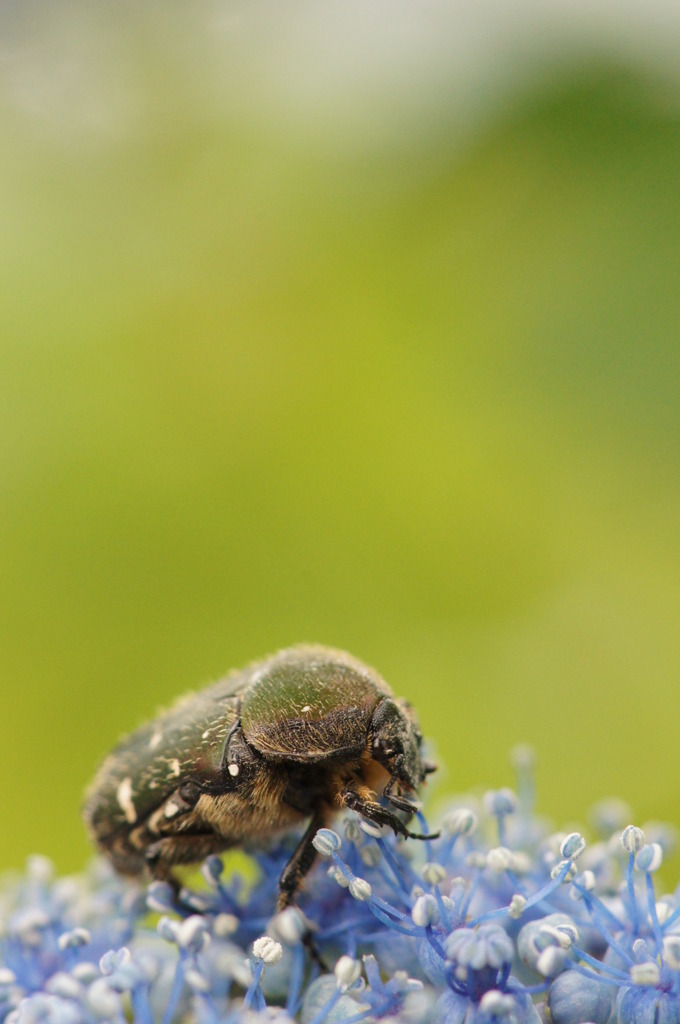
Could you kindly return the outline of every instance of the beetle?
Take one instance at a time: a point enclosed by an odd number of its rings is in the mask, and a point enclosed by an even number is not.
[[[405,823],[417,809],[411,796],[436,766],[422,755],[422,736],[411,704],[396,698],[379,674],[346,652],[318,646],[291,647],[232,674],[189,697],[124,738],[103,762],[86,796],[83,815],[91,837],[122,874],[145,875],[175,883],[172,869],[249,841],[262,841],[307,821],[307,826],[280,879],[278,910],[290,905],[315,858],[314,836],[341,808],[349,808],[405,837],[436,838],[411,832]]]

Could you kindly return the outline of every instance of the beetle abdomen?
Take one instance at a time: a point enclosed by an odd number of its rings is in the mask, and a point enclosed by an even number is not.
[[[201,693],[185,697],[155,720],[142,726],[123,739],[102,764],[87,794],[84,809],[85,821],[94,839],[106,848],[114,837],[128,834],[147,820],[187,777],[209,778],[219,767],[226,739],[238,716],[239,696],[243,682],[240,674],[222,679]]]

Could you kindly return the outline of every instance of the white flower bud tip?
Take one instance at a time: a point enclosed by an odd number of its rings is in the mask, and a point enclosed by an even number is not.
[[[86,929],[81,927],[77,927],[61,934],[58,938],[58,945],[61,950],[69,948],[76,948],[88,944],[91,940],[90,932]]]
[[[224,867],[223,863],[220,857],[213,855],[206,858],[201,867],[201,872],[204,878],[209,885],[214,887],[218,886]]]
[[[337,866],[333,865],[328,870],[328,874],[341,888],[349,888],[350,883],[341,870]]]
[[[418,897],[413,906],[411,913],[412,921],[419,927],[426,927],[437,922],[439,918],[439,910],[435,898],[429,894],[425,894]]]
[[[621,845],[626,852],[631,853],[637,853],[645,844],[645,835],[643,829],[629,824],[623,831],[620,838]]]
[[[567,926],[543,923],[538,925],[536,940],[536,948],[543,949],[554,947],[568,950],[575,940],[577,933],[574,926],[574,930]]]
[[[73,966],[71,973],[74,977],[83,984],[87,986],[91,984],[94,980],[98,978],[100,973],[97,965],[90,961],[82,961]]]
[[[516,794],[510,788],[501,788],[503,789],[490,791],[484,794],[484,805],[487,813],[493,816],[502,816],[516,812],[518,802]]]
[[[346,955],[342,955],[338,960],[334,968],[334,972],[337,982],[338,988],[344,991],[350,987],[357,981],[361,974],[361,965],[359,961],[354,959]]]
[[[671,935],[663,938],[663,956],[666,963],[671,969],[676,971],[680,970],[680,935]]]
[[[349,884],[349,890],[351,895],[356,899],[360,901],[365,901],[369,899],[371,895],[371,888],[370,883],[363,879],[356,876]]]
[[[277,938],[279,938],[288,945],[295,945],[301,941],[307,931],[307,927],[302,912],[296,907],[290,906],[279,913],[272,919],[271,926],[272,930]]]
[[[105,975],[111,975],[119,968],[132,962],[132,956],[129,949],[124,946],[116,950],[109,950],[101,957],[99,963],[100,971]]]
[[[674,909],[663,897],[660,901],[655,904],[657,918],[660,924],[663,925],[671,914],[672,914]]]
[[[580,884],[586,891],[590,892],[595,889],[596,881],[594,872],[590,870],[586,870],[581,874]]]
[[[172,942],[176,942],[179,925],[176,921],[166,916],[159,919],[156,926],[157,930],[162,937],[168,941]]]
[[[174,904],[172,888],[167,882],[155,881],[150,884],[147,890],[146,897],[146,903],[149,910],[160,913],[166,913],[173,909]]]
[[[513,1012],[515,1008],[515,1003],[512,997],[497,990],[490,990],[485,992],[480,1001],[479,1006],[481,1012],[494,1017],[503,1017],[510,1016]]]
[[[253,954],[256,959],[260,959],[265,965],[276,965],[281,959],[283,950],[281,944],[277,942],[272,938],[266,935],[257,939],[253,944]]]
[[[334,831],[330,829],[322,828],[316,834],[312,842],[315,849],[321,856],[329,856],[341,848],[341,840],[339,835]]]
[[[554,881],[560,876],[564,874],[562,881],[563,883],[567,883],[573,881],[577,874],[577,870],[576,865],[568,860],[563,860],[554,866],[551,871],[551,877]]]
[[[363,819],[359,820],[359,829],[367,835],[373,838],[381,838],[387,831],[385,827],[373,822]]]
[[[514,894],[511,899],[508,910],[509,916],[514,919],[519,919],[524,911],[527,901],[526,897],[520,894]]]
[[[648,961],[644,963],[631,965],[630,974],[632,980],[635,985],[655,987],[658,984],[660,976],[660,969],[657,963],[653,961]]]
[[[635,862],[636,866],[639,870],[651,873],[657,871],[661,865],[663,860],[663,850],[659,843],[653,843],[644,846],[637,854]]]
[[[464,835],[471,834],[477,828],[478,822],[477,816],[473,811],[466,808],[459,808],[446,815],[442,826],[444,831],[451,836]]]
[[[108,982],[105,978],[98,978],[89,986],[87,994],[87,1001],[90,1007],[98,1016],[109,1019],[117,1019],[122,1016],[119,996],[112,990]]]
[[[514,856],[512,851],[506,847],[498,847],[490,850],[487,855],[487,866],[493,871],[497,873],[501,873],[512,869],[514,861]]]
[[[645,939],[641,937],[635,939],[632,945],[632,951],[638,962],[645,962],[652,959],[652,955]]]
[[[11,926],[11,932],[20,936],[24,942],[38,943],[41,941],[39,933],[50,925],[50,918],[45,912],[36,907],[23,910],[13,919]]]
[[[433,862],[427,862],[423,867],[421,871],[421,876],[426,883],[433,886],[440,884],[446,879],[447,875],[446,869],[440,864]]]
[[[585,840],[581,834],[577,832],[573,832],[566,836],[561,844],[560,851],[562,857],[566,859],[575,860],[582,854],[586,846]]]
[[[196,992],[203,993],[209,992],[211,987],[210,980],[204,975],[193,967],[186,970],[184,977],[186,982],[191,989]]]
[[[229,913],[221,913],[216,915],[213,921],[213,934],[216,938],[221,939],[226,938],[234,934],[237,930],[239,926],[239,920],[237,916]]]
[[[179,947],[183,949],[189,949],[195,952],[203,948],[207,939],[207,922],[205,918],[199,915],[191,915],[180,924],[177,932],[177,936],[176,940]]]
[[[565,962],[566,956],[566,951],[555,946],[550,946],[542,951],[539,956],[536,964],[538,972],[545,977],[554,977],[561,972]]]
[[[580,933],[576,923],[565,915],[556,926],[561,938],[563,948],[567,948],[579,942]]]
[[[182,887],[179,898],[181,903],[195,911],[196,914],[202,915],[208,912],[211,908],[212,904],[212,897],[206,893],[197,891],[193,891],[185,887]]]
[[[47,992],[65,999],[78,999],[83,993],[83,987],[77,979],[67,972],[60,971],[50,977],[46,982],[44,987]]]

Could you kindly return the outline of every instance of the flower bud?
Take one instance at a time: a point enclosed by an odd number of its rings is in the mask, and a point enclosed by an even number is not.
[[[275,965],[281,960],[282,954],[282,945],[270,937],[266,935],[257,939],[253,944],[253,956],[267,965]]]
[[[320,855],[326,857],[340,849],[341,845],[341,840],[339,835],[334,830],[323,828],[318,830],[312,842],[315,849]]]

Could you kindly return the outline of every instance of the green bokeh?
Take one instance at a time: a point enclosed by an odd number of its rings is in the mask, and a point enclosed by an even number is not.
[[[480,126],[473,144],[456,139],[445,79],[407,145],[395,112],[394,130],[373,147],[332,118],[300,120],[295,131],[276,123],[263,89],[256,118],[239,101],[237,73],[220,85],[231,102],[213,106],[200,48],[179,59],[147,29],[130,52],[131,30],[96,34],[100,59],[125,70],[130,111],[103,134],[64,118],[69,96],[37,111],[6,85],[2,99],[0,184],[2,493],[1,568],[3,867],[39,850],[71,870],[88,855],[78,806],[95,764],[120,735],[180,693],[271,650],[304,640],[344,647],[378,667],[398,692],[413,699],[445,765],[440,792],[512,783],[507,751],[522,740],[538,748],[540,807],[562,822],[581,818],[592,800],[615,793],[631,800],[638,818],[678,817],[678,784],[668,767],[676,733],[680,598],[680,347],[680,125],[669,94],[640,75],[593,62],[566,70]],[[29,80],[43,55],[26,51]],[[64,43],[57,38],[42,43],[52,57]]]

